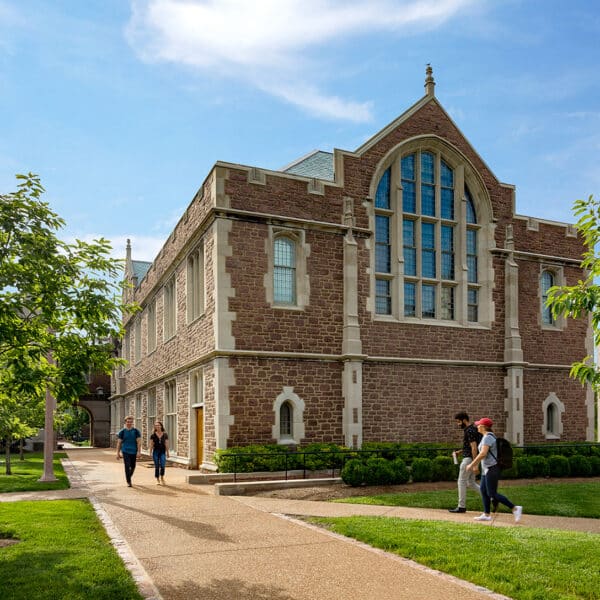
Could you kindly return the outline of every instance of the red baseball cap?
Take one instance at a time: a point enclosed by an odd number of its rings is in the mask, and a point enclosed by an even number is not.
[[[489,418],[483,418],[475,422],[476,427],[477,426],[482,425],[487,427],[491,427],[493,425],[493,421]]]

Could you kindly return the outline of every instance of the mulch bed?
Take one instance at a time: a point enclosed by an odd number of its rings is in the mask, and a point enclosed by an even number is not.
[[[307,480],[307,487],[251,492],[247,492],[246,495],[285,499],[321,501],[357,496],[369,496],[374,495],[407,493],[456,489],[456,482],[422,482],[399,485],[351,487],[345,484],[335,484],[327,486],[311,486]],[[498,488],[523,485],[543,485],[553,483],[600,483],[600,477],[592,478],[549,478],[502,480]]]

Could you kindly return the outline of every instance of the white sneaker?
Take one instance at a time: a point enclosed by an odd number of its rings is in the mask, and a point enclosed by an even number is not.
[[[515,523],[521,522],[520,521],[522,516],[523,508],[522,506],[515,506],[513,512]]]
[[[474,520],[479,521],[491,521],[492,519],[492,517],[484,513],[477,517],[474,517]]]

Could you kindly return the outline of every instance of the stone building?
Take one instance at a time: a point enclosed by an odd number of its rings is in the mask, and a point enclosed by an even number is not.
[[[499,181],[436,99],[432,71],[428,67],[423,98],[355,151],[313,152],[278,172],[217,161],[153,263],[134,261],[128,245],[125,276],[133,284],[127,293],[143,310],[125,318],[126,334],[120,351],[130,364],[115,375],[112,392],[112,433],[118,430],[126,413],[134,414],[146,445],[153,420],[162,419],[173,443],[175,459],[190,467],[213,468],[214,449],[251,443],[335,442],[359,448],[364,441],[455,441],[453,415],[460,410],[494,419],[497,430],[517,444],[593,439],[595,405],[592,393],[568,377],[571,362],[592,352],[589,321],[555,320],[543,303],[552,284],[571,284],[581,277],[582,244],[573,226],[515,214],[515,187]]]

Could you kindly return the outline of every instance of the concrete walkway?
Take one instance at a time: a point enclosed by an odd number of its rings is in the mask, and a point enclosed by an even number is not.
[[[156,486],[151,462],[139,463],[130,489],[125,484],[122,461],[115,460],[115,450],[68,450],[69,461],[64,464],[74,487],[70,490],[29,494],[0,494],[1,501],[88,496],[102,519],[115,545],[136,579],[145,598],[172,600],[380,600],[453,600],[498,599],[502,596],[398,557],[324,531],[283,515],[311,515],[330,516],[364,514],[420,519],[439,519],[472,523],[473,514],[455,515],[443,511],[282,500],[258,497],[227,497],[214,495],[212,487],[185,484],[186,470],[167,468],[167,486]],[[566,528],[600,533],[600,520],[524,516],[523,526]],[[508,514],[499,516],[497,525],[509,525],[513,519]]]

